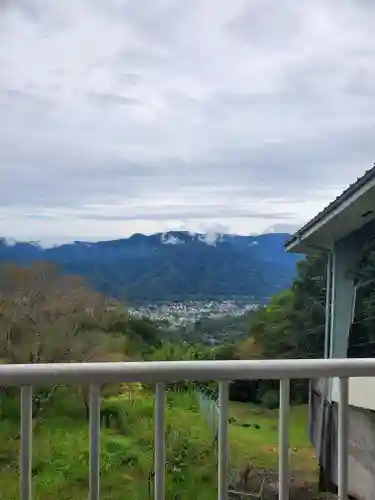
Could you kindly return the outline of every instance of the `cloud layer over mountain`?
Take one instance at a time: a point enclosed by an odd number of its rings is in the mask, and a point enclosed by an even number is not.
[[[252,233],[276,224],[292,226],[303,223],[373,164],[375,121],[375,36],[373,28],[375,5],[370,1],[334,0],[272,2],[268,0],[137,0],[66,0],[62,2],[39,0],[6,0],[0,6],[0,234],[22,238],[110,238],[132,233],[185,227],[197,231],[215,231],[218,224],[234,232]]]

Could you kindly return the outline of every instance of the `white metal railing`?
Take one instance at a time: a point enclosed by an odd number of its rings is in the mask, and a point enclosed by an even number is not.
[[[340,383],[338,429],[338,492],[340,500],[348,500],[348,377],[375,377],[375,359],[329,359],[311,360],[220,361],[127,362],[123,363],[78,363],[11,365],[0,365],[0,386],[21,386],[21,438],[20,461],[20,500],[31,500],[32,462],[32,385],[77,383],[90,385],[89,409],[90,413],[89,427],[90,431],[89,500],[100,500],[100,386],[105,383],[116,382],[143,382],[156,384],[155,407],[155,500],[165,500],[165,427],[164,412],[166,383],[187,380],[203,381],[214,380],[219,381],[218,476],[218,500],[228,500],[229,453],[228,432],[228,397],[229,381],[243,379],[280,379],[279,456],[279,500],[289,500],[289,431],[290,379],[303,378],[309,379],[339,377]]]

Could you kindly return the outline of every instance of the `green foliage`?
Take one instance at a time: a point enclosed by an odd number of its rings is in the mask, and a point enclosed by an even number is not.
[[[169,341],[157,346],[148,353],[146,359],[150,361],[175,361],[179,360],[186,361],[212,359],[212,350],[206,346],[198,344],[189,344],[181,342],[173,342]]]
[[[145,359],[149,361],[193,361],[213,359],[213,351],[208,347],[201,344],[190,344],[182,342],[175,342],[167,341],[152,349],[145,355]],[[168,388],[188,390],[196,386],[195,382],[185,381],[180,381],[178,382],[168,384]]]
[[[78,394],[70,388],[61,388],[60,395],[38,421],[33,432],[33,496],[41,500],[86,498],[88,489],[89,451],[88,427],[83,406]],[[123,419],[121,428],[101,429],[101,498],[108,500],[115,498],[142,500],[152,499],[154,454],[154,392],[144,391],[133,397],[123,393],[115,397],[102,398],[101,408],[116,409]],[[200,412],[194,393],[190,391],[168,391],[166,397],[166,482],[167,498],[186,500],[214,500],[217,496],[217,462],[216,451],[212,446],[212,432]],[[232,466],[242,467],[249,458],[255,467],[275,468],[277,461],[277,435],[278,413],[246,404],[230,403],[229,416],[235,418],[229,429]],[[3,500],[15,500],[19,498],[18,486],[19,482],[18,458],[19,450],[19,422],[8,418],[0,420],[0,462],[2,469],[0,488]],[[306,434],[306,408],[294,407],[291,413],[291,442],[296,451],[292,458],[292,472],[308,480],[314,472],[315,462]],[[249,428],[249,424],[257,424],[257,428]]]
[[[225,342],[213,349],[206,345],[167,341],[161,342],[162,330],[149,320],[132,318],[121,304],[109,304],[100,296],[92,296],[88,289],[73,287],[66,283],[61,291],[59,281],[55,280],[53,302],[48,289],[44,290],[42,305],[36,299],[32,311],[43,330],[46,349],[52,332],[56,344],[51,352],[60,354],[58,339],[68,339],[70,343],[63,345],[74,359],[86,360],[107,359],[185,360],[234,359],[244,354],[244,347]],[[86,497],[89,454],[87,431],[87,390],[54,386],[53,391],[35,393],[35,403],[42,407],[34,421],[34,458],[33,465],[35,497],[44,500],[55,498],[66,500]],[[154,387],[140,387],[140,393],[130,388],[106,386],[102,392],[101,410],[116,416],[115,424],[102,430],[101,466],[102,470],[101,498],[111,500],[114,494],[120,498],[147,499],[152,486],[154,423]],[[211,440],[212,435],[200,412],[192,390],[194,383],[168,384],[166,414],[167,498],[191,499],[216,499],[216,460]],[[315,276],[320,264],[319,259],[299,265],[299,276],[292,288],[273,298],[267,307],[262,308],[251,316],[252,339],[261,350],[261,357],[303,356],[308,347],[315,354],[321,345],[310,335],[300,339],[299,327],[304,324],[314,328],[322,311],[310,298],[313,292],[320,302]],[[10,389],[1,392],[0,449],[0,463],[4,464],[4,472],[0,480],[0,491],[6,491],[9,500],[17,497],[17,472],[19,395]],[[28,321],[28,309],[14,309],[17,302],[4,284],[1,300],[6,307],[0,309],[0,318],[11,333],[11,338],[16,348],[12,354],[26,356],[32,351],[38,353],[38,336],[22,336]],[[245,427],[236,426],[231,434],[233,438],[234,461],[240,464],[249,455],[249,444],[264,443],[258,436],[246,434]],[[260,382],[252,381],[254,398],[268,408],[275,408],[278,403],[277,387],[273,381]],[[298,387],[293,393],[295,401],[305,390]],[[69,313],[62,323],[54,321],[61,316],[61,311]],[[268,438],[275,424],[273,420],[264,434]],[[35,282],[31,283],[30,296],[33,300]],[[253,445],[252,452],[256,460],[258,451]],[[268,458],[275,452],[264,449]],[[92,341],[100,338],[99,349]],[[72,342],[66,332],[73,330]],[[27,274],[18,273],[22,281]],[[18,320],[12,323],[8,319],[13,317]],[[23,314],[12,315],[14,310]]]
[[[373,239],[363,250],[359,261],[355,269],[355,275],[356,281],[359,287],[356,294],[356,305],[353,324],[349,336],[349,342],[348,357],[375,357],[375,258],[375,240]]]
[[[217,360],[232,360],[237,359],[237,349],[236,345],[232,343],[233,344],[227,343],[229,344],[224,344],[213,348],[212,351],[213,358]]]
[[[266,408],[270,409],[274,409],[278,408],[279,404],[279,391],[275,390],[269,390],[264,393],[261,397],[261,404]]]
[[[262,300],[279,290],[289,285],[294,275],[296,256],[283,251],[283,244],[289,235],[283,234],[274,234],[254,236],[226,236],[214,245],[202,241],[204,235],[192,235],[186,232],[179,231],[168,234],[184,244],[164,244],[164,234],[155,234],[149,236],[138,234],[126,239],[93,243],[89,246],[83,243],[68,244],[48,249],[42,249],[26,243],[16,248],[8,246],[0,240],[0,261],[12,261],[24,265],[40,260],[46,260],[57,263],[66,273],[84,276],[90,284],[105,295],[138,302],[175,301],[190,299],[200,300],[239,297],[255,298],[255,300]]]
[[[294,281],[292,287],[272,297],[269,304],[252,313],[250,320],[250,339],[240,344],[237,351],[239,357],[247,359],[272,359],[307,358],[322,357],[324,353],[324,339],[326,260],[325,254],[315,253],[297,264],[297,276]],[[269,405],[276,389],[274,381],[255,381],[247,383],[249,396],[252,401]],[[291,396],[293,401],[301,403],[307,401],[307,383],[293,380]],[[242,382],[241,391],[245,389]],[[232,393],[236,392],[234,387]]]
[[[268,305],[259,309],[252,314],[250,320],[250,338],[238,345],[238,356],[246,359],[305,358],[315,358],[324,356],[326,281],[326,254],[318,252],[297,263],[297,275],[291,288],[272,297]],[[358,357],[375,355],[375,289],[373,280],[375,279],[375,249],[364,252],[357,268],[355,278],[357,283],[366,282],[367,286],[360,287],[357,293],[355,314],[349,337],[348,356]],[[249,397],[252,401],[266,404],[273,382],[260,381],[248,383],[238,382],[238,390],[232,387],[232,394],[243,394],[245,383]],[[292,400],[297,403],[306,402],[307,394],[307,381],[292,381]]]
[[[229,417],[235,418],[229,427],[232,463],[236,467],[243,467],[244,459],[249,460],[256,467],[268,470],[277,470],[278,452],[279,409],[270,410],[262,406],[246,403],[232,402],[229,406]],[[311,446],[307,431],[308,411],[307,405],[301,405],[291,407],[290,418],[290,445],[292,450],[290,458],[291,469],[295,480],[301,479],[305,482],[313,483],[317,477],[317,465],[315,456]],[[291,498],[311,499],[307,492],[300,497],[291,493]],[[264,498],[275,499],[275,493],[269,496],[265,494]]]
[[[250,312],[239,315],[226,315],[219,317],[204,317],[192,324],[178,329],[174,334],[178,337],[189,342],[195,342],[202,341],[211,346],[212,341],[219,344],[231,342],[232,343],[245,338],[248,334],[250,318],[252,313]]]
[[[70,500],[87,497],[88,486],[89,452],[88,430],[84,410],[78,395],[74,391],[62,390],[59,406],[51,407],[34,429],[33,445],[33,479],[34,497],[43,500],[57,499]],[[121,428],[101,429],[101,499],[110,500],[114,497],[141,500],[152,498],[149,493],[153,486],[152,480],[154,448],[154,393],[144,392],[132,399],[124,394],[102,400],[101,408],[116,409],[123,418]],[[166,415],[166,443],[167,471],[166,486],[168,498],[179,498],[186,500],[193,498],[214,500],[216,496],[216,472],[214,452],[211,445],[209,430],[198,410],[193,394],[168,392],[167,396]],[[0,486],[4,500],[14,500],[18,499],[18,422],[7,419],[0,421],[0,463],[3,465]]]
[[[297,270],[297,276],[291,288],[272,297],[268,305],[254,312],[250,319],[250,331],[254,341],[251,348],[260,347],[261,357],[266,358],[295,358],[318,357],[323,356],[324,340],[325,293],[325,270],[326,260],[324,254],[315,254],[298,263]]]
[[[149,320],[131,317],[121,304],[110,303],[98,294],[94,294],[80,282],[61,281],[54,269],[40,267],[30,272],[13,268],[14,276],[23,286],[27,285],[28,301],[19,301],[18,290],[12,282],[0,281],[1,295],[0,321],[8,334],[1,345],[8,358],[15,360],[26,358],[37,362],[45,359],[58,362],[63,351],[68,359],[85,361],[102,360],[146,359],[151,361],[176,360],[237,359],[238,347],[227,342],[213,349],[203,344],[188,344],[184,342],[161,342],[163,331]],[[58,498],[67,500],[86,497],[89,454],[87,423],[87,389],[56,387],[34,393],[34,403],[38,410],[34,423],[34,497],[43,500]],[[141,387],[139,392],[127,386],[103,386],[101,406],[102,414],[116,416],[114,421],[108,420],[102,430],[101,447],[101,498],[109,500],[115,496],[135,499],[148,498],[152,485],[154,434],[154,387]],[[210,500],[216,498],[216,459],[212,443],[212,434],[199,410],[197,402],[191,389],[196,386],[191,383],[168,384],[166,414],[167,498]],[[19,409],[18,392],[6,389],[1,394],[0,447],[0,463],[4,464],[3,473],[0,479],[0,491],[6,491],[8,500],[18,497],[17,485]],[[292,292],[288,291],[273,300],[267,308],[260,310],[254,321],[258,333],[253,337],[263,341],[264,353],[271,355],[283,351],[286,355],[294,346],[287,327],[292,328],[282,314],[284,310],[292,311]],[[257,397],[270,407],[274,407],[276,398],[271,386],[255,386]],[[276,337],[267,339],[269,318],[274,318],[279,328],[279,346]],[[247,449],[235,455],[240,463],[248,453]],[[37,326],[30,330],[30,309]],[[234,441],[235,445],[242,445],[245,440],[243,434],[240,442]],[[11,338],[12,351],[5,340]],[[46,278],[41,286],[40,273]]]

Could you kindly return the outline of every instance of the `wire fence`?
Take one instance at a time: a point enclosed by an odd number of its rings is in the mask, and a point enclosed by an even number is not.
[[[212,443],[214,447],[218,442],[218,437],[219,415],[220,411],[217,394],[217,391],[213,390],[208,387],[201,386],[196,392],[200,410],[206,422],[210,426],[212,433]],[[265,485],[265,476],[261,474],[255,483],[255,490],[250,491],[238,481],[239,473],[240,471],[232,466],[230,458],[229,459],[229,479],[228,490],[229,498],[234,499],[262,499]]]
[[[219,415],[219,408],[217,396],[216,392],[212,390],[207,387],[200,387],[196,392],[199,404],[200,411],[204,417],[206,422],[210,427],[212,431],[212,441],[214,444],[217,440],[218,435]]]

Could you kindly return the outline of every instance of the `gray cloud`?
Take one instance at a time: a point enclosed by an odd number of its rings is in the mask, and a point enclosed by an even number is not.
[[[101,105],[105,107],[108,105],[137,105],[142,103],[142,101],[138,99],[116,94],[106,93],[88,93],[88,98],[92,103]]]
[[[277,8],[277,15],[269,15],[275,8],[275,3],[271,0],[254,0],[245,4],[245,8],[232,20],[227,24],[227,28],[236,36],[248,43],[259,48],[270,50],[280,50],[291,49],[298,39],[304,36],[304,16],[309,13],[309,9],[304,8],[303,2],[286,2],[281,9]]]
[[[73,235],[85,237],[101,232],[102,236],[122,236],[124,232],[165,230],[179,223],[193,229],[222,224],[229,230],[248,233],[272,227],[290,227],[304,222],[373,164],[375,125],[375,35],[372,28],[373,3],[350,0],[287,1],[277,5],[269,0],[194,0],[190,2],[131,0],[46,2],[38,1],[3,2],[0,23],[0,235],[37,238]]]
[[[156,221],[188,219],[193,220],[198,220],[207,219],[212,220],[218,217],[226,218],[251,219],[273,220],[277,217],[284,219],[293,218],[293,214],[280,212],[274,213],[263,213],[250,210],[252,209],[244,210],[226,208],[224,211],[221,206],[215,207],[209,207],[205,206],[201,207],[198,205],[195,211],[187,212],[176,209],[171,211],[171,207],[158,213],[147,213],[138,212],[131,215],[124,214],[109,214],[95,213],[97,214],[77,212],[72,214],[64,213],[64,218],[68,219],[107,221]],[[38,215],[34,213],[26,216],[27,218],[39,220],[43,219],[48,220],[60,218],[61,214],[48,215],[48,213]]]

